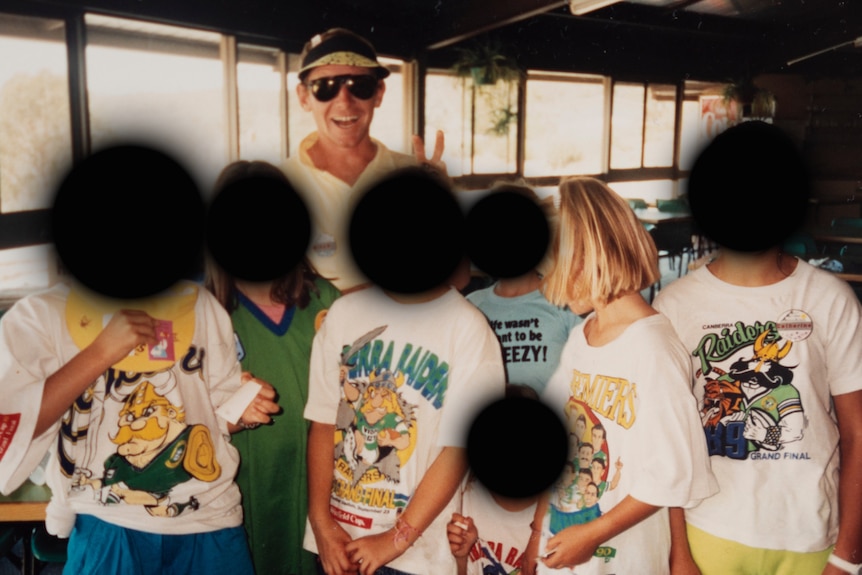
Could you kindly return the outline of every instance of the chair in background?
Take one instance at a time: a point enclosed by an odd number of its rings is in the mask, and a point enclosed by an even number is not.
[[[667,259],[669,268],[677,271],[677,277],[681,277],[688,264],[693,260],[694,249],[692,223],[688,221],[681,221],[677,222],[668,222],[657,225],[648,230],[658,250],[659,264],[663,259]],[[656,284],[650,288],[650,301],[656,291],[661,289],[661,278]]]
[[[848,244],[841,247],[839,254],[839,259],[843,266],[843,270],[848,273],[858,274],[862,272],[862,245],[856,244]]]
[[[690,212],[690,208],[685,200],[679,198],[675,199],[656,199],[656,206],[659,211],[675,213],[685,213]]]
[[[862,232],[862,218],[850,217],[839,217],[833,219],[831,223],[832,230],[844,230],[856,233]]]
[[[67,549],[68,539],[62,539],[48,533],[44,524],[40,524],[33,528],[32,535],[30,541],[32,553],[32,558],[34,562],[32,573],[38,573],[48,563],[62,564],[66,562],[67,558]]]
[[[788,254],[796,256],[805,261],[822,255],[818,249],[813,237],[804,232],[796,232],[786,239],[782,245],[782,251]]]
[[[644,199],[640,198],[628,198],[627,200],[630,206],[634,210],[644,209],[648,208],[647,203]]]
[[[17,559],[11,555],[12,550],[16,543],[20,538],[18,535],[18,531],[15,525],[10,523],[0,529],[0,561],[5,558],[18,567],[21,565],[16,565]]]

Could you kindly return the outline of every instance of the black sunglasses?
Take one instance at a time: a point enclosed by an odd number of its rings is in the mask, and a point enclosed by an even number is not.
[[[376,75],[342,75],[319,78],[306,82],[314,98],[321,102],[327,102],[335,98],[340,91],[342,86],[346,86],[351,95],[362,100],[367,100],[374,96],[377,90],[379,80]]]

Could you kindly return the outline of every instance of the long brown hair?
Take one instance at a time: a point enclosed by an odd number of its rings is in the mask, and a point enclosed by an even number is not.
[[[318,296],[319,292],[315,282],[322,277],[307,258],[303,257],[301,261],[288,273],[272,281],[270,295],[272,301],[289,306],[296,305],[301,309],[308,305],[312,293]],[[214,186],[216,195],[227,186],[244,178],[257,177],[275,178],[284,182],[288,182],[284,173],[277,167],[267,162],[241,160],[230,163],[222,170]],[[209,289],[228,312],[233,311],[238,306],[238,293],[235,277],[221,267],[211,256],[207,253],[205,271],[205,287]]]

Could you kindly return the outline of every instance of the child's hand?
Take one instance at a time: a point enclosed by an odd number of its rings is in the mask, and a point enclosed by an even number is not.
[[[378,569],[384,566],[402,554],[404,550],[396,547],[394,540],[394,533],[392,529],[381,533],[360,538],[347,543],[345,549],[351,561],[358,566],[359,575],[374,575]]]
[[[158,341],[156,334],[156,320],[143,311],[125,309],[114,313],[111,319],[91,345],[106,361],[108,366],[113,365],[128,356],[130,352],[139,346],[148,345],[156,345]]]
[[[276,402],[276,392],[272,385],[262,380],[255,378],[248,372],[243,372],[242,377],[243,384],[252,380],[261,385],[261,388],[254,400],[252,401],[243,413],[240,419],[241,426],[247,428],[255,428],[262,424],[267,424],[271,422],[271,416],[280,412],[281,408]]]
[[[478,532],[472,518],[463,516],[457,513],[453,513],[452,518],[447,525],[447,535],[451,552],[456,557],[465,557],[478,539]]]
[[[549,539],[546,545],[544,557],[539,559],[548,567],[556,569],[574,567],[590,560],[601,542],[596,540],[591,524],[587,523],[582,525],[574,525],[566,528]]]
[[[422,137],[418,135],[413,135],[412,139],[414,154],[419,165],[428,170],[439,175],[445,179],[448,179],[447,167],[445,163],[442,159],[444,148],[444,131],[438,130],[436,134],[433,155],[429,158],[426,157],[426,153],[424,141]]]
[[[349,534],[337,523],[334,522],[319,532],[315,530],[314,534],[318,549],[318,555],[325,573],[329,575],[351,575],[358,572],[358,567],[349,557],[346,551],[346,546],[352,540]]]

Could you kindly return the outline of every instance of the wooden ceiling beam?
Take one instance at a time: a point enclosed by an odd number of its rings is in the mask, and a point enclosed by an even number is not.
[[[568,0],[500,0],[490,3],[486,0],[466,0],[458,4],[457,12],[452,15],[451,27],[442,28],[438,33],[427,42],[427,49],[437,49],[446,47],[468,39],[474,36],[530,18],[567,5]]]

